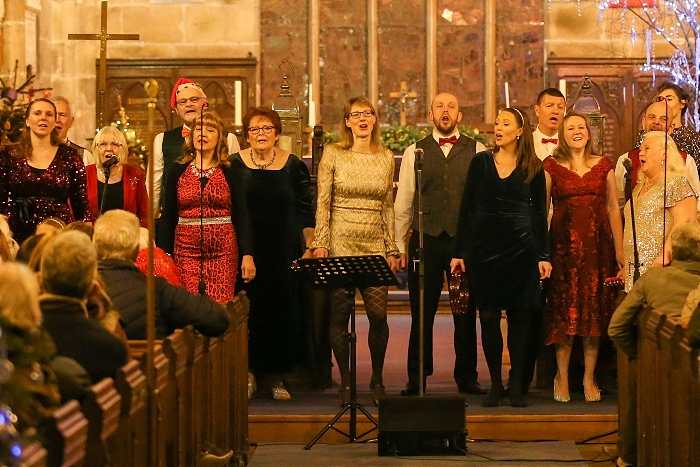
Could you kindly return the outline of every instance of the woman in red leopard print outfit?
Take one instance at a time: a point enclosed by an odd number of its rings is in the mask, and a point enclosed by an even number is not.
[[[246,283],[255,277],[255,268],[252,255],[252,239],[243,180],[239,168],[229,162],[223,123],[217,115],[208,111],[194,121],[194,129],[186,140],[182,158],[170,168],[163,191],[163,209],[157,232],[157,245],[166,252],[172,254],[179,269],[183,286],[192,293],[200,292],[219,302],[229,302],[233,297],[238,265],[238,257],[241,256],[241,276]]]

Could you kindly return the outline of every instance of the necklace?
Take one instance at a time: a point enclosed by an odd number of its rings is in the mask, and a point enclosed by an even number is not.
[[[208,178],[212,176],[215,171],[217,167],[217,165],[215,165],[205,170],[200,170],[193,161],[191,164],[191,166],[193,174],[199,177],[204,178]]]
[[[273,155],[270,161],[266,163],[261,164],[256,161],[254,155],[253,151],[251,149],[250,158],[252,162],[258,169],[263,170],[267,168],[273,164],[276,158],[276,150],[273,149]]]
[[[494,155],[494,162],[495,162],[497,166],[501,166],[501,162],[500,164]],[[506,172],[507,168],[508,167],[502,167],[502,172]]]

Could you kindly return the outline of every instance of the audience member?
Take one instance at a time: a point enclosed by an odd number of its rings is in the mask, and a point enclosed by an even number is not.
[[[2,251],[6,252],[4,254],[0,253],[0,256],[4,257],[5,261],[10,261],[14,260],[18,250],[19,250],[19,246],[15,240],[14,240],[12,232],[7,221],[6,216],[0,214],[0,232],[2,235],[3,244],[0,244],[0,252]]]
[[[89,318],[85,303],[87,299],[99,285],[96,283],[97,259],[95,248],[87,235],[76,231],[68,231],[57,234],[47,242],[42,258],[40,270],[42,287],[44,293],[40,298],[40,305],[44,318],[44,326],[56,343],[58,354],[72,358],[87,370],[94,384],[107,377],[113,377],[116,370],[127,362],[128,356],[126,345],[118,338]]]
[[[92,239],[94,232],[94,228],[92,223],[81,221],[76,221],[69,224],[65,227],[68,230],[76,230],[82,232],[86,234]]]
[[[134,264],[139,248],[139,220],[134,214],[121,210],[114,210],[104,213],[95,224],[94,242],[99,259],[99,272],[106,285],[106,290],[121,315],[128,339],[146,339],[147,326],[146,305],[146,277]],[[222,306],[204,296],[193,294],[181,287],[173,286],[161,277],[156,277],[156,338],[166,337],[176,329],[191,325],[203,335],[214,337],[221,335],[227,330],[229,323],[226,311]]]
[[[154,256],[153,263],[154,275],[160,277],[164,278],[171,284],[177,286],[182,286],[180,278],[180,271],[171,256],[166,253],[160,248],[154,245]],[[139,238],[139,251],[135,262],[138,269],[146,275],[148,274],[148,243],[149,233],[148,229],[141,227]]]
[[[38,224],[35,230],[35,234],[39,235],[42,234],[55,231],[57,230],[61,230],[66,227],[67,224],[59,218],[55,217],[52,217],[45,219]]]
[[[37,246],[45,234],[36,234],[29,237],[24,241],[21,244],[16,254],[15,261],[28,265],[32,254],[34,250]]]

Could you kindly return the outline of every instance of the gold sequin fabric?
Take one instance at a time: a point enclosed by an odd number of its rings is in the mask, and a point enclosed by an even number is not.
[[[394,170],[394,155],[387,149],[370,154],[345,150],[335,145],[330,145],[325,150],[318,169],[318,194],[314,248],[328,248],[330,256],[342,256],[378,254],[384,256],[399,255],[394,238],[393,182]]]
[[[663,183],[657,183],[640,197],[639,193],[643,185],[638,183],[633,192],[637,239],[640,267],[640,275],[644,274],[662,251],[664,230],[663,225]],[[697,197],[698,195],[689,180],[683,176],[672,176],[667,182],[666,207],[666,226],[665,233],[667,238],[673,225],[673,217],[671,209],[676,203],[690,196]],[[625,277],[625,291],[629,291],[632,287],[634,268],[633,241],[629,200],[625,207],[624,249],[627,266]]]

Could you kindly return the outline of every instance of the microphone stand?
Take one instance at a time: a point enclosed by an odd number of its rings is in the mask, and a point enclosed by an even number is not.
[[[418,215],[418,231],[419,237],[418,260],[419,284],[419,379],[418,383],[419,387],[419,397],[424,397],[424,383],[425,376],[424,363],[425,346],[424,339],[425,324],[424,319],[425,302],[424,293],[425,284],[424,269],[424,239],[423,216],[422,181],[422,171],[424,151],[419,148],[415,150],[414,168],[416,175],[416,184]]]
[[[204,248],[203,205],[203,195],[204,189],[208,181],[208,178],[203,176],[203,116],[204,110],[207,106],[206,101],[201,108],[199,126],[200,124],[200,169],[199,173],[200,189],[200,279],[198,285],[198,291],[201,296],[206,296],[206,283],[204,279]]]
[[[664,169],[663,202],[662,209],[663,209],[662,242],[661,258],[662,262],[661,267],[665,267],[665,255],[666,233],[666,213],[667,191],[667,176],[668,158],[667,158],[669,130],[668,125],[668,102],[664,97],[665,109],[665,113],[667,120],[665,131],[664,146],[664,157],[663,161]]]
[[[113,163],[105,168],[104,166],[102,167],[105,180],[103,191],[101,199],[99,212],[101,215],[104,211],[104,206],[106,198],[107,189],[110,176],[111,167],[116,164]],[[110,156],[109,161],[113,160]]]
[[[634,206],[634,200],[632,186],[632,176],[631,171],[627,170],[625,176],[626,184],[625,188],[630,201],[630,213],[633,242],[633,283],[639,279],[640,275],[640,269],[639,254],[637,240],[636,224]]]

